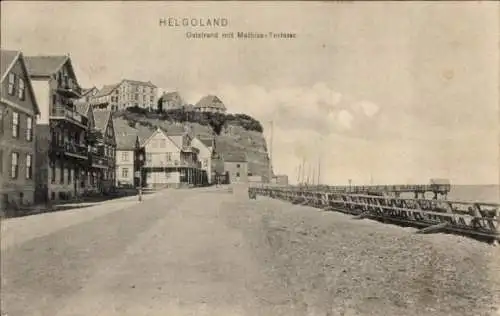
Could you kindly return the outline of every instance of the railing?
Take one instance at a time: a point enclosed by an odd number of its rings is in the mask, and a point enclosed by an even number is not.
[[[81,97],[81,89],[76,84],[67,82],[68,83],[61,83],[59,87],[57,89],[58,92],[68,97],[77,98]]]
[[[432,192],[442,194],[447,194],[451,189],[451,184],[442,184],[438,185],[434,184],[424,185],[379,185],[357,186],[337,186],[315,185],[300,185],[296,186],[275,184],[267,184],[261,185],[253,185],[259,187],[275,187],[286,188],[287,190],[298,191],[315,191],[337,193],[342,193],[342,192],[355,194],[382,193],[388,194],[391,193],[412,193],[416,192],[419,193]]]
[[[283,200],[298,204],[306,205],[325,209],[338,211],[367,218],[405,224],[411,224],[421,227],[429,227],[433,229],[441,229],[445,231],[483,237],[494,240],[500,240],[500,203],[471,202],[430,199],[414,199],[372,195],[344,192],[331,192],[323,190],[314,190],[310,188],[267,186],[254,186],[249,188],[249,196],[254,199],[259,195]]]
[[[66,154],[70,154],[77,155],[82,157],[87,158],[88,152],[87,146],[86,146],[82,144],[78,144],[70,142],[60,144],[54,143],[52,144],[54,150],[63,152]]]
[[[201,162],[178,161],[166,161],[158,163],[154,162],[150,162],[146,161],[144,167],[147,168],[166,168],[183,167],[196,168],[200,169],[201,167]]]
[[[74,109],[69,106],[59,105],[60,106],[56,106],[52,109],[52,113],[51,118],[56,119],[60,118],[75,122],[82,125],[87,126],[87,121],[88,119],[84,116],[83,116]]]

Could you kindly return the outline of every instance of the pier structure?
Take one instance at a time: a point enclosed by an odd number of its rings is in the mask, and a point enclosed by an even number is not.
[[[385,222],[419,227],[422,233],[443,231],[488,239],[497,243],[500,239],[500,203],[490,203],[471,201],[455,201],[437,197],[445,197],[450,190],[450,185],[431,185],[424,185],[364,186],[279,186],[265,185],[249,187],[249,197],[255,199],[259,196],[265,196],[290,202],[294,204],[306,205],[330,211],[337,211],[353,215],[357,218],[369,218]],[[432,192],[434,198],[425,199],[425,193]],[[413,197],[400,197],[404,193],[412,193]]]

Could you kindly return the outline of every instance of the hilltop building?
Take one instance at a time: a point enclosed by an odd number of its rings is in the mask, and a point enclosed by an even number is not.
[[[226,113],[227,110],[225,106],[221,100],[216,96],[212,95],[207,95],[201,99],[194,105],[194,109],[197,111],[203,112],[218,113]]]
[[[149,110],[155,110],[157,106],[157,87],[149,81],[147,82],[125,79],[118,84],[106,85],[89,101],[95,106],[113,111],[122,110],[131,107],[137,107]]]
[[[12,204],[33,204],[35,199],[36,182],[35,184],[36,173],[34,168],[36,163],[36,143],[34,139],[36,117],[40,112],[28,72],[25,58],[21,52],[15,51],[1,50],[1,77],[0,128],[0,209],[5,210],[9,209]]]
[[[163,111],[165,111],[177,109],[181,109],[185,106],[185,102],[184,101],[178,92],[171,92],[167,93],[163,93],[163,94],[160,99],[161,99],[162,107]]]

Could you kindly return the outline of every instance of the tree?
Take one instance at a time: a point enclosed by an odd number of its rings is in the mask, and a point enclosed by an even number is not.
[[[163,96],[159,98],[157,102],[157,112],[159,113],[163,113]]]

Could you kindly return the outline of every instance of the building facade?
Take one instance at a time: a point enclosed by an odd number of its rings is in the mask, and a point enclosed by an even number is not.
[[[127,126],[122,126],[121,128],[115,129],[117,146],[116,155],[116,183],[117,187],[137,187],[139,184],[137,180],[136,173],[139,169],[138,158],[140,154],[144,155],[141,150],[138,133],[137,129]],[[115,127],[116,125],[116,121],[114,121]]]
[[[182,185],[200,185],[203,181],[203,172],[200,167],[200,163],[198,160],[198,150],[189,144],[189,139],[187,135],[169,135],[163,130],[159,128],[145,141],[144,146],[146,157],[144,167],[144,171],[146,175],[146,183],[151,187],[171,186],[178,187]]]
[[[93,114],[95,125],[93,136],[89,137],[89,170],[97,186],[99,193],[108,194],[114,190],[116,182],[116,141],[114,127],[112,118],[112,114],[110,110],[95,110]]]
[[[86,139],[86,135],[88,128],[88,118],[77,111],[75,101],[81,98],[81,90],[78,84],[71,60],[69,56],[31,56],[26,58],[28,71],[33,85],[40,111],[40,116],[38,121],[36,138],[37,146],[37,157],[36,162],[37,177],[36,181],[37,197],[43,199],[48,198],[52,200],[63,199],[70,199],[77,194],[82,170],[85,170],[88,164],[88,153]]]
[[[191,142],[191,145],[199,151],[198,158],[201,164],[201,169],[204,170],[207,176],[206,183],[202,184],[212,184],[214,180],[215,169],[213,167],[213,162],[215,146],[215,143],[213,138],[194,137]]]
[[[29,76],[24,57],[21,52],[1,50],[1,82],[0,119],[0,209],[7,210],[16,205],[33,204],[35,199],[35,177],[36,145],[34,137],[36,130],[36,117],[39,113],[39,109]]]
[[[230,183],[248,183],[248,164],[246,156],[244,153],[226,153],[222,155],[222,159],[224,164],[224,171],[229,175],[229,179]]]
[[[150,81],[146,82],[134,80],[124,79],[120,83],[111,85],[106,85],[91,99],[91,103],[96,106],[114,111],[119,110],[123,110],[129,107],[137,107],[149,110],[156,110],[158,98],[157,94],[159,89],[153,84]]]

